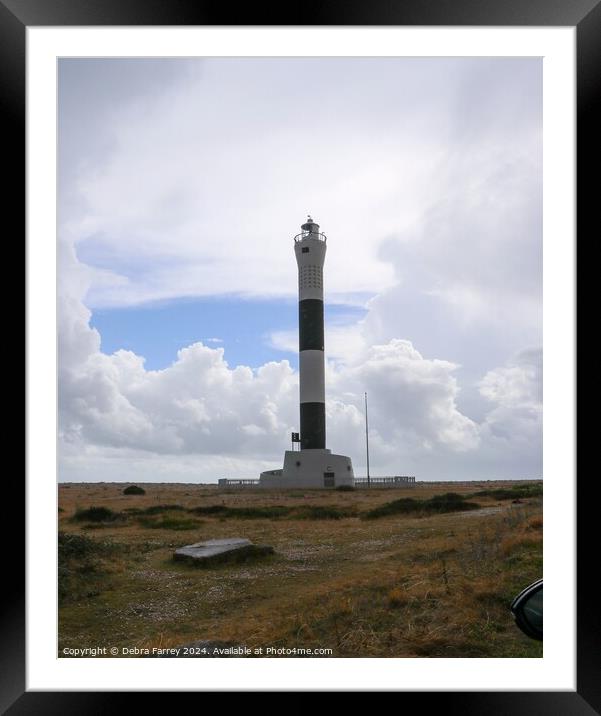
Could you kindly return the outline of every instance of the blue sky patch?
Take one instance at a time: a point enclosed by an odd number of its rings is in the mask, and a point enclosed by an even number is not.
[[[223,347],[225,359],[231,368],[241,364],[256,368],[268,361],[288,359],[294,368],[298,368],[298,353],[279,350],[270,344],[270,335],[276,331],[298,331],[298,304],[296,299],[243,300],[239,298],[211,297],[163,302],[127,308],[94,309],[90,324],[100,332],[102,353],[110,354],[122,348],[145,357],[147,370],[165,369],[177,359],[177,351],[199,341],[210,347]],[[326,304],[326,324],[335,325],[353,323],[365,315],[364,309],[347,305]]]

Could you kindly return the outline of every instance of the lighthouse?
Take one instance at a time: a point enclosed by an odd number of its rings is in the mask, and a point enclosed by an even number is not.
[[[294,237],[294,250],[298,271],[299,388],[300,451],[290,450],[285,452],[283,469],[261,472],[260,485],[265,487],[316,488],[333,488],[345,485],[355,485],[351,458],[333,453],[326,446],[324,306],[324,278],[323,273],[327,243],[326,235],[320,232],[320,226],[309,216],[301,228],[301,232]]]
[[[301,449],[324,449],[326,445],[325,404],[324,333],[324,313],[323,272],[326,250],[326,236],[319,232],[319,225],[308,216],[308,221],[301,226],[302,233],[295,237],[294,247],[298,271],[299,308],[298,315],[299,337],[300,429]]]

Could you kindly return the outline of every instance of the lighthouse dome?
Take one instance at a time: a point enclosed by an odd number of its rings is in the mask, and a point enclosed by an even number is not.
[[[311,216],[307,216],[307,222],[302,225],[301,228],[304,232],[305,231],[312,233],[319,233],[319,225],[312,220]]]

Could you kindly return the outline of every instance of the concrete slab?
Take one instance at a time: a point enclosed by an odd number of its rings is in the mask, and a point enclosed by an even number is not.
[[[209,565],[230,562],[241,562],[249,559],[274,553],[273,547],[266,545],[255,545],[250,540],[243,538],[230,538],[205,541],[182,547],[176,550],[173,556],[174,560],[187,562],[199,565]]]

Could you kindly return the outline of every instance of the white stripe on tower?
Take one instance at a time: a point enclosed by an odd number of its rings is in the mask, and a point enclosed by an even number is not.
[[[300,351],[299,358],[299,364],[300,374],[302,377],[300,385],[300,403],[315,402],[325,403],[324,357],[324,351],[307,349]]]
[[[324,346],[323,277],[323,268],[326,250],[326,237],[319,232],[319,226],[308,216],[308,221],[301,226],[302,232],[295,237],[295,252],[298,268],[299,294],[299,352],[301,449],[325,449],[325,391]]]

